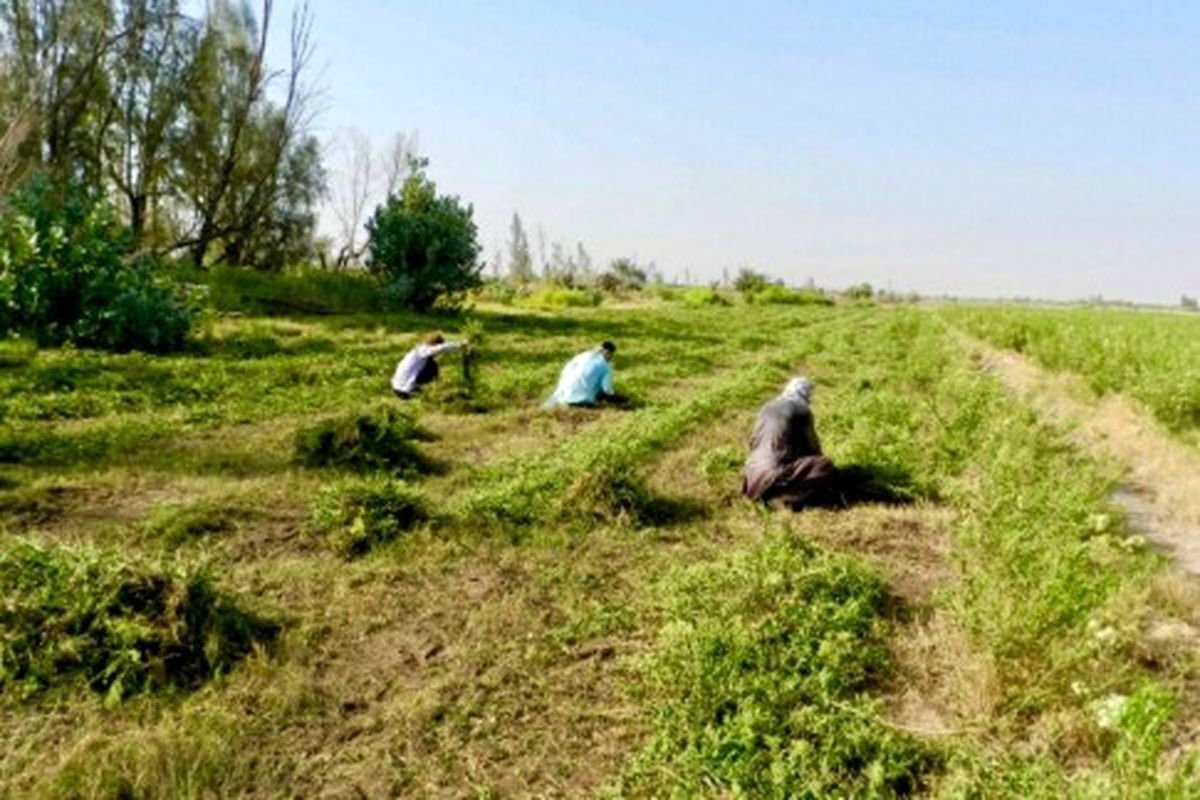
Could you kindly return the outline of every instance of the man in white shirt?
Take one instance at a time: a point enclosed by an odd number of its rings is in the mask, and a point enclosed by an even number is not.
[[[462,348],[462,343],[448,342],[439,334],[433,334],[406,354],[397,366],[391,382],[394,393],[402,399],[410,399],[420,387],[437,379],[439,371],[435,358],[443,353]]]

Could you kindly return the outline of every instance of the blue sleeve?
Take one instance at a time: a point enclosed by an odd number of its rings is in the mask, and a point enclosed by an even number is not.
[[[603,369],[601,375],[601,390],[606,394],[611,395],[615,393],[613,382],[612,368],[606,360],[603,365]]]

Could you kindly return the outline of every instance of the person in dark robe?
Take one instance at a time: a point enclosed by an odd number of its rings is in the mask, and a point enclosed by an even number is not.
[[[840,495],[840,472],[823,453],[816,431],[811,405],[814,386],[807,377],[798,377],[789,381],[781,394],[761,408],[751,436],[750,451],[743,470],[742,494],[748,498],[771,505],[779,505],[796,510],[811,506],[845,505]]]

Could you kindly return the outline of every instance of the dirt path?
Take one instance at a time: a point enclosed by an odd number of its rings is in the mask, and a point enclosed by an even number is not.
[[[999,350],[964,335],[959,337],[963,346],[977,358],[984,369],[998,376],[1011,390],[1049,420],[1073,428],[1075,441],[1089,452],[1111,460],[1127,469],[1126,477],[1112,499],[1125,509],[1131,529],[1167,552],[1184,571],[1200,576],[1200,454],[1171,438],[1143,411],[1122,395],[1108,395],[1096,400],[1079,376],[1049,372],[1014,352]]]

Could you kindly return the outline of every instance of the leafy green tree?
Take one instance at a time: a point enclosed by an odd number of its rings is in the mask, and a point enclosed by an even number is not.
[[[426,160],[417,160],[411,173],[398,192],[377,208],[367,225],[369,239],[367,268],[384,282],[386,292],[398,305],[425,311],[441,299],[453,303],[460,294],[481,284],[477,230],[471,205],[464,206],[457,196],[438,195],[435,184],[425,174]]]

